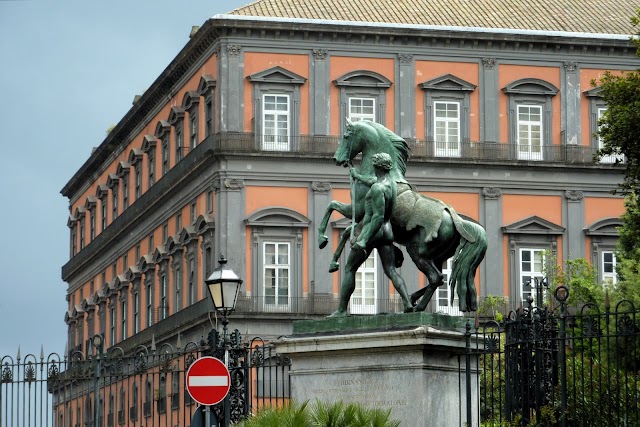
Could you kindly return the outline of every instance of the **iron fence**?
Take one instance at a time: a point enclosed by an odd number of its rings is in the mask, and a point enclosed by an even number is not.
[[[225,354],[217,333],[211,333],[207,342],[191,343],[177,349],[167,343],[157,348],[140,346],[131,354],[126,354],[118,347],[110,348],[108,352],[85,356],[82,352],[75,351],[65,356],[54,354],[36,356],[32,354],[3,357],[0,361],[0,427],[43,426],[67,427],[166,426],[189,426],[198,405],[191,398],[185,388],[187,370],[196,359],[204,355],[213,355],[220,358]],[[239,333],[234,330],[227,345],[231,383],[229,403],[232,421],[238,421],[261,406],[281,404],[289,399],[289,360],[277,354],[272,344],[256,338],[248,342],[241,342]],[[222,421],[223,407],[223,403],[211,407],[215,415]]]
[[[475,328],[468,327],[467,336],[469,350],[467,358],[477,358],[481,368],[473,383],[479,387],[479,418],[483,426],[523,425],[562,426],[640,426],[640,327],[637,310],[630,301],[623,301],[612,307],[607,304],[601,308],[594,304],[586,304],[577,309],[567,306],[568,289],[560,287],[550,307],[534,306],[531,298],[527,307],[511,312],[504,323],[491,321],[481,325],[477,321]],[[471,399],[471,393],[466,393],[467,402]]]

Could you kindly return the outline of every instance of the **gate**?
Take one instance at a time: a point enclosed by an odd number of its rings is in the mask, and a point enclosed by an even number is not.
[[[602,309],[591,303],[576,307],[567,306],[569,290],[561,285],[552,296],[548,306],[542,306],[540,295],[537,307],[533,303],[533,298],[529,298],[528,307],[510,313],[503,325],[493,321],[481,326],[477,323],[474,331],[469,325],[467,333],[468,347],[467,361],[472,357],[478,358],[481,367],[473,384],[479,387],[479,418],[482,425],[493,426],[534,424],[540,426],[640,426],[640,327],[637,308],[629,301],[622,301],[612,307],[607,300]],[[466,393],[468,403],[472,394]]]
[[[185,388],[186,373],[190,365],[201,356],[210,355],[223,359],[225,350],[217,333],[212,330],[206,342],[181,344],[179,338],[176,347],[165,343],[157,348],[153,342],[150,347],[140,346],[131,354],[125,354],[118,346],[86,356],[80,351],[62,357],[55,353],[45,356],[43,352],[38,356],[32,354],[1,357],[0,362],[0,427],[43,426],[67,427],[176,426],[189,426],[198,405],[190,397]],[[231,335],[227,347],[231,380],[229,413],[232,422],[238,421],[261,406],[280,404],[289,399],[289,360],[275,353],[274,346],[258,338],[243,342],[237,329]],[[224,412],[224,403],[211,407],[221,426]],[[98,335],[96,348],[102,348]]]

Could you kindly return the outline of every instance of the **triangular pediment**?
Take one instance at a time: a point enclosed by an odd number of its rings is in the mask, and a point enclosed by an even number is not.
[[[506,226],[501,228],[504,234],[531,234],[554,235],[560,235],[564,233],[565,228],[537,216],[532,216]]]
[[[596,236],[610,236],[619,237],[618,228],[623,226],[623,224],[620,218],[614,217],[610,217],[596,222],[584,229],[585,235]]]
[[[587,97],[595,97],[600,98],[602,95],[602,88],[603,87],[599,86],[583,92]]]
[[[303,84],[307,79],[293,72],[279,66],[277,66],[248,76],[248,79],[252,82],[286,83],[287,84]]]
[[[250,226],[292,227],[295,228],[308,227],[311,222],[311,220],[305,216],[291,209],[283,207],[271,207],[260,209],[254,212],[245,219],[245,223]]]
[[[458,91],[466,91],[470,92],[475,90],[477,86],[451,74],[447,74],[419,84],[422,89],[435,90]]]

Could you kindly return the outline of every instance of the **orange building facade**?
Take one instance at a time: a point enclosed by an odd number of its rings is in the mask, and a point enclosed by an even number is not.
[[[408,140],[413,152],[406,178],[421,192],[450,203],[458,213],[485,226],[490,245],[477,277],[478,296],[504,296],[512,309],[534,292],[527,282],[543,275],[544,254],[552,253],[559,261],[583,257],[597,267],[600,280],[615,281],[616,226],[623,211],[622,197],[611,194],[623,177],[624,167],[611,158],[591,161],[598,147],[597,120],[606,107],[590,82],[608,71],[618,72],[638,68],[634,49],[619,28],[588,34],[549,29],[545,32],[410,24],[387,25],[345,20],[326,21],[294,11],[283,17],[249,6],[206,21],[61,191],[69,199],[70,259],[61,270],[68,287],[69,349],[92,353],[91,336],[103,334],[107,347],[118,346],[126,352],[152,341],[199,340],[210,328],[208,314],[211,308],[204,283],[222,253],[244,281],[232,326],[244,334],[271,339],[290,332],[292,320],[329,314],[336,306],[341,273],[328,274],[331,252],[348,221],[334,214],[330,223],[330,246],[319,250],[317,227],[330,200],[349,201],[349,173],[331,162],[347,119],[377,121]],[[358,286],[351,303],[352,314],[374,314],[402,307],[374,255],[358,272]],[[444,286],[434,297],[427,310],[461,315]],[[408,258],[400,270],[411,292],[425,285],[425,280]]]

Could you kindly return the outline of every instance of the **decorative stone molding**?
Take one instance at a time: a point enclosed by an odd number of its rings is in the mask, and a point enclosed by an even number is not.
[[[223,181],[224,187],[230,190],[238,190],[243,189],[245,185],[244,181],[236,179],[229,178],[225,178]]]
[[[398,59],[400,62],[401,63],[405,64],[409,64],[412,62],[413,58],[413,54],[403,53],[399,53],[398,55]]]
[[[484,187],[482,190],[483,195],[488,199],[498,199],[501,195],[501,189],[497,187]]]
[[[577,190],[566,190],[565,193],[565,197],[568,201],[572,201],[574,202],[582,200],[584,198],[584,194],[583,191]]]
[[[227,48],[227,53],[232,56],[237,56],[240,54],[241,50],[242,47],[239,45],[228,45]]]
[[[489,69],[491,70],[495,68],[496,63],[496,59],[494,58],[482,58],[482,62],[485,69]]]
[[[316,181],[312,182],[312,189],[317,192],[322,193],[328,193],[331,189],[331,184],[330,182],[322,181]]]
[[[313,51],[314,59],[317,61],[321,61],[325,60],[328,53],[329,52],[325,49],[313,49]]]
[[[577,69],[578,64],[575,62],[571,62],[567,61],[563,63],[565,70],[568,72],[575,72]]]

